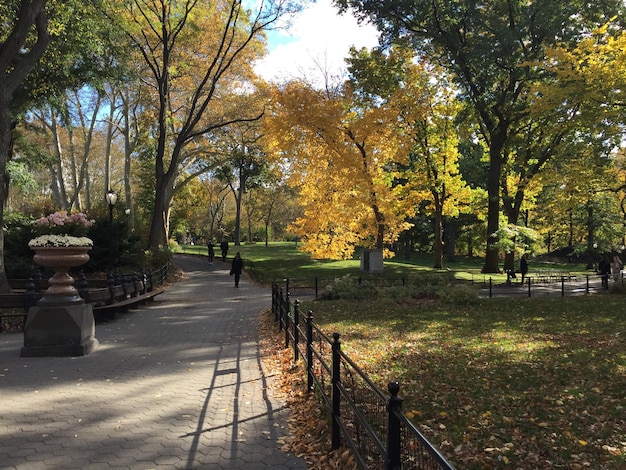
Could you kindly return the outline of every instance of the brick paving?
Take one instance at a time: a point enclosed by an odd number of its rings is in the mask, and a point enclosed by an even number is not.
[[[0,469],[234,469],[253,470],[260,469],[287,470],[308,468],[304,460],[282,452],[277,441],[288,433],[286,406],[272,394],[273,377],[264,369],[258,344],[257,315],[271,304],[271,292],[253,284],[244,277],[238,289],[228,274],[229,265],[218,262],[210,266],[205,258],[178,256],[174,260],[189,277],[171,286],[151,304],[124,314],[105,324],[96,324],[96,336],[100,343],[97,350],[84,357],[23,358],[19,356],[24,335],[16,333],[0,334]]]

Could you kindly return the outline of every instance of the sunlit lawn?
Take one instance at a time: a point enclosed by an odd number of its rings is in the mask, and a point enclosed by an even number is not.
[[[327,333],[340,332],[344,350],[384,389],[391,380],[400,382],[404,410],[458,469],[510,468],[515,469],[626,469],[626,300],[623,295],[612,293],[585,297],[549,298],[481,299],[468,306],[446,304],[435,300],[369,299],[365,302],[347,301],[302,302],[302,310],[313,310],[315,320]],[[359,272],[359,260],[336,262],[313,261],[295,249],[294,244],[257,244],[237,247],[263,281],[286,278],[313,277],[329,278]],[[385,263],[385,276],[406,275],[431,270],[432,257],[416,256],[412,259]],[[480,259],[460,259],[456,263],[446,265],[460,277],[480,279]],[[583,273],[583,266],[559,265],[554,268]]]
[[[559,299],[485,299],[470,307],[451,307],[433,303],[400,303],[388,300],[360,303],[343,301],[302,303],[303,310],[313,309],[315,321],[327,332],[340,332],[344,350],[384,389],[389,380],[400,382],[405,411],[459,469],[508,468],[538,469],[557,468],[625,469],[626,465],[626,317],[623,296],[601,295],[593,297]]]
[[[307,254],[299,251],[294,242],[272,242],[266,247],[263,242],[252,244],[242,244],[236,248],[231,242],[229,252],[229,259],[239,250],[249,267],[254,267],[256,280],[265,283],[287,278],[296,279],[331,279],[348,273],[365,276],[359,269],[361,265],[357,254],[354,259],[342,261],[314,260]],[[385,272],[380,276],[391,277],[410,276],[423,271],[433,271],[432,267],[434,262],[431,254],[412,253],[408,259],[400,255],[385,261]],[[496,282],[505,282],[506,274],[481,274],[482,258],[471,258],[459,256],[454,262],[444,261],[443,271],[452,270],[458,279],[484,282],[491,278]],[[555,269],[576,273],[585,273],[585,266],[580,264],[530,262],[530,270],[545,269]],[[202,245],[194,246],[185,245],[180,247],[183,252],[207,256],[207,247]]]

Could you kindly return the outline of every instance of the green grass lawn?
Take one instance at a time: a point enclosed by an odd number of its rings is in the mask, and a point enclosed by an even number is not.
[[[264,243],[246,244],[236,247],[231,242],[229,252],[229,259],[239,250],[248,267],[253,267],[257,281],[269,284],[273,281],[287,278],[296,279],[312,279],[316,277],[323,279],[332,279],[346,274],[365,275],[359,271],[360,263],[357,254],[354,259],[342,261],[312,260],[308,254],[300,252],[294,242],[272,242],[266,247]],[[436,271],[432,268],[434,261],[431,254],[412,253],[407,260],[403,255],[385,261],[384,274],[372,276],[398,277],[414,275],[426,271]],[[452,270],[458,279],[483,282],[491,278],[497,283],[506,282],[506,274],[484,274],[480,273],[483,263],[483,258],[459,257],[453,262],[444,261],[444,271]],[[586,272],[584,264],[530,261],[530,271],[550,269],[582,274]],[[181,245],[179,251],[191,254],[207,255],[207,246],[197,246]],[[215,254],[219,255],[218,249]]]
[[[313,310],[315,320],[324,331],[341,333],[342,348],[384,390],[387,383],[395,379],[400,383],[405,412],[459,469],[507,468],[524,469],[573,468],[626,469],[626,319],[623,296],[602,294],[594,297],[525,299],[482,299],[470,306],[449,306],[434,301],[416,302],[383,299],[365,302],[336,301],[302,302],[302,310]]]
[[[612,292],[585,297],[553,298],[507,298],[479,299],[463,305],[430,299],[380,297],[363,301],[319,301],[302,303],[302,311],[312,310],[316,321],[326,333],[340,332],[343,350],[385,391],[388,381],[396,380],[400,383],[404,411],[443,452],[458,469],[626,469],[626,298],[620,293]],[[358,273],[359,260],[336,262],[312,261],[292,244],[272,244],[267,248],[260,244],[238,248],[263,281],[286,278],[339,277],[346,273]],[[385,261],[385,276],[408,275],[431,270],[432,258],[417,255],[412,260]],[[448,266],[459,278],[480,277],[481,260],[460,259]],[[549,265],[549,268],[584,273],[584,266]]]

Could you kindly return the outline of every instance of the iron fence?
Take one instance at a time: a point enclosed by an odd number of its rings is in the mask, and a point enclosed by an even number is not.
[[[483,291],[483,295],[489,297],[508,296],[533,297],[550,295],[563,297],[594,294],[604,291],[609,290],[612,285],[624,287],[624,277],[622,273],[616,279],[611,276],[596,274],[579,275],[552,273],[545,271],[531,274],[525,278],[523,283],[514,279],[509,279],[504,283],[494,283],[490,277]]]
[[[441,453],[413,424],[401,411],[402,400],[399,396],[400,386],[396,381],[387,385],[388,394],[382,392],[368,377],[341,349],[341,340],[338,332],[328,336],[314,323],[312,310],[303,317],[298,301],[291,302],[289,291],[273,283],[272,288],[272,312],[280,330],[284,335],[285,347],[293,348],[294,363],[302,359],[306,367],[308,391],[316,394],[331,414],[331,444],[333,449],[338,449],[344,443],[350,447],[360,469],[417,470],[455,470]]]

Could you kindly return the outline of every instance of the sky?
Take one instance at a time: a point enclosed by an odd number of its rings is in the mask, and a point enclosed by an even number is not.
[[[340,15],[330,0],[317,0],[292,19],[286,29],[268,32],[270,54],[256,66],[256,71],[267,80],[281,82],[293,78],[306,78],[313,83],[323,83],[323,76],[319,68],[324,69],[334,77],[345,75],[345,59],[351,46],[372,48],[378,44],[378,33],[373,26],[364,24],[360,26],[350,13]]]

